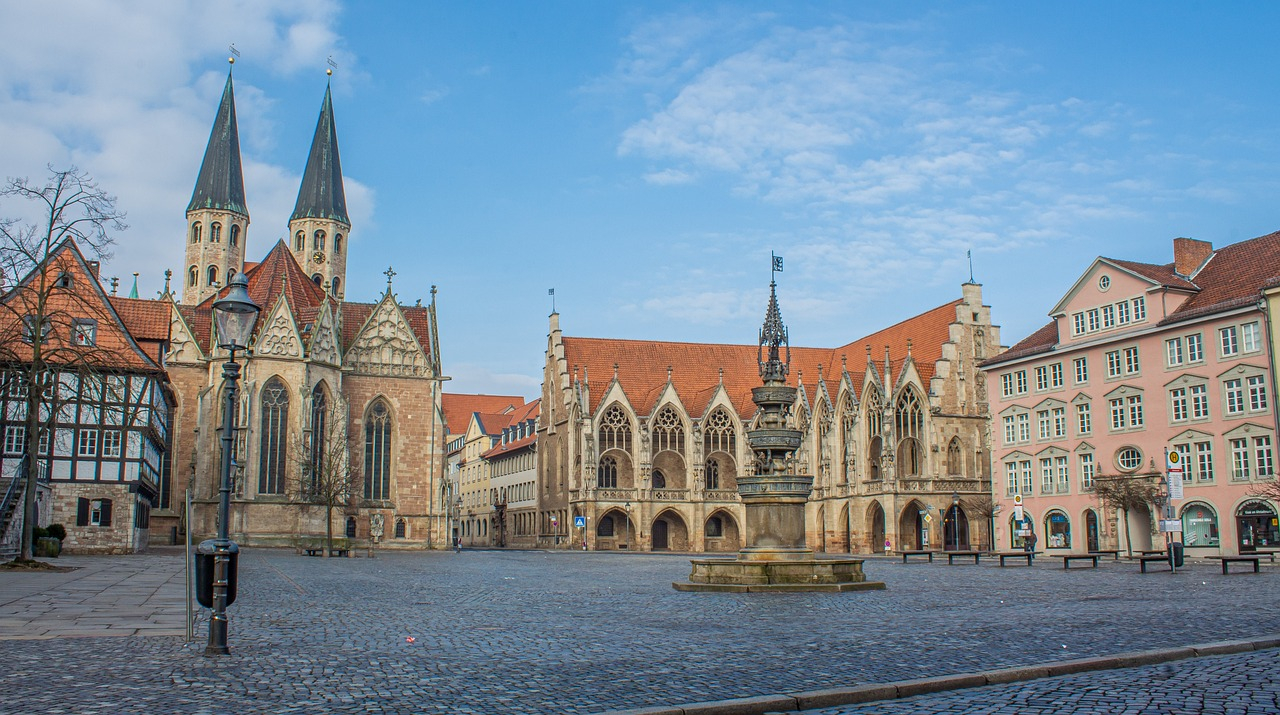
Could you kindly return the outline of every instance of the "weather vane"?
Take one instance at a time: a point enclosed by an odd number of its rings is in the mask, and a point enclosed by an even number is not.
[[[338,64],[334,61],[332,55],[329,55],[326,60],[329,67],[326,71],[327,76],[332,76],[334,71],[338,68]]]
[[[230,64],[234,64],[237,58],[241,57],[241,53],[235,48],[234,43],[229,44],[229,50],[232,56],[227,59]]]

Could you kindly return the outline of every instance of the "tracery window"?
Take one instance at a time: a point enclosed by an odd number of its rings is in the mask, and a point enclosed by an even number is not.
[[[713,459],[708,459],[705,465],[704,474],[705,488],[712,490],[720,488],[720,483],[719,464],[717,460]]]
[[[279,494],[283,492],[286,465],[287,427],[289,400],[287,388],[281,379],[272,377],[263,388],[261,395],[261,448],[258,492],[262,494]]]
[[[597,473],[597,485],[601,488],[617,488],[617,465],[616,461],[613,457],[607,456],[600,460]]]
[[[619,449],[630,453],[632,432],[630,420],[620,406],[615,404],[609,407],[602,418],[599,430],[599,448],[602,453],[611,449]]]
[[[868,468],[868,479],[877,480],[881,478],[881,461],[883,450],[882,423],[883,419],[883,409],[880,394],[875,388],[870,387],[866,399],[865,421],[868,438],[868,452],[867,456]]]
[[[895,410],[895,427],[899,442],[897,458],[899,473],[903,475],[920,475],[923,470],[923,451],[920,440],[923,429],[923,411],[915,390],[907,388],[899,398]]]
[[[312,394],[311,417],[311,448],[308,462],[309,472],[309,483],[307,487],[309,493],[316,494],[320,485],[321,480],[325,478],[325,455],[327,451],[327,395],[322,382],[318,383],[313,390]]]
[[[951,475],[959,475],[963,474],[963,456],[961,444],[958,437],[953,437],[948,446],[947,457],[947,473]]]
[[[841,454],[840,477],[841,483],[847,483],[855,472],[856,458],[856,413],[850,396],[846,394],[843,400],[841,423]]]
[[[675,410],[669,406],[665,406],[652,421],[651,431],[652,435],[651,439],[652,453],[656,455],[660,452],[670,450],[682,454],[684,450],[684,435],[683,424]]]
[[[365,473],[364,496],[368,499],[384,500],[390,498],[390,466],[392,454],[391,435],[391,413],[384,401],[380,399],[374,402],[369,409],[365,421]]]
[[[730,455],[736,455],[736,434],[732,420],[726,411],[722,408],[717,408],[704,422],[704,453],[724,452]]]

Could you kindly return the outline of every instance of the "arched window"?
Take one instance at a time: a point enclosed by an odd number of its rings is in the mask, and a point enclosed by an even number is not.
[[[1216,511],[1208,504],[1201,502],[1193,502],[1182,507],[1181,514],[1183,537],[1183,541],[1186,546],[1219,546],[1219,531]]]
[[[349,516],[346,521],[345,528],[345,533],[348,538],[354,538],[356,535],[356,520],[354,516]]]
[[[705,527],[705,536],[714,538],[723,536],[723,522],[720,516],[712,516],[707,521]]]
[[[311,434],[310,453],[308,461],[308,469],[310,477],[310,482],[307,486],[308,491],[313,495],[319,492],[318,488],[327,480],[325,458],[328,449],[327,418],[327,394],[323,383],[317,383],[312,392],[311,419]]]
[[[1046,521],[1045,531],[1047,538],[1046,548],[1071,548],[1071,533],[1069,517],[1063,511],[1055,509],[1048,512],[1045,517]]]
[[[842,401],[841,434],[842,446],[840,472],[840,483],[847,483],[856,472],[856,412],[850,395],[846,393]]]
[[[264,494],[283,494],[287,447],[289,396],[285,384],[278,378],[272,378],[263,387],[261,395],[261,442],[258,492]]]
[[[947,473],[951,475],[963,475],[963,456],[961,443],[958,437],[953,437],[948,446],[947,455]]]
[[[395,523],[394,538],[398,539],[402,539],[406,538],[406,524],[404,518],[398,518]]]
[[[655,489],[666,489],[666,481],[665,476],[662,471],[658,469],[654,469],[651,474],[652,488]]]
[[[391,428],[391,414],[385,403],[379,399],[370,407],[365,420],[365,498],[383,500],[390,498]]]
[[[295,251],[301,252],[305,251],[305,237],[303,231],[298,231],[295,235]]]
[[[313,250],[318,251],[324,251],[325,247],[325,235],[324,231],[318,230],[314,232],[313,241]]]
[[[321,274],[317,273],[312,276],[312,280],[317,287],[322,287],[322,283],[323,279]]]
[[[727,412],[722,408],[717,408],[704,420],[704,455],[719,451],[736,457],[736,435],[733,422]]]
[[[340,281],[339,277],[336,276],[332,278],[331,285],[331,293],[335,298],[339,296]]]
[[[233,268],[229,268],[227,274],[227,281],[229,285],[236,275],[236,270]]]
[[[215,222],[211,224],[210,239],[211,244],[220,242],[221,236],[221,225]]]
[[[597,536],[604,537],[613,537],[615,534],[615,526],[613,517],[610,515],[606,515],[599,520],[597,527]]]
[[[229,242],[230,246],[234,247],[238,246],[240,227],[234,224],[231,227],[229,237]]]
[[[334,239],[334,253],[339,255],[342,251],[342,247],[343,235],[340,233],[336,233]]]
[[[207,286],[216,286],[218,282],[217,279],[217,267],[212,265],[207,267]]]
[[[608,407],[601,420],[598,443],[601,453],[610,449],[619,449],[630,453],[631,439],[632,432],[629,418],[619,405],[614,405]]]
[[[683,454],[684,446],[684,433],[683,424],[679,416],[671,406],[665,406],[651,422],[651,437],[652,455],[668,450]]]
[[[909,388],[903,391],[896,404],[894,414],[896,431],[899,442],[897,453],[897,465],[900,476],[913,476],[922,474],[924,469],[924,455],[920,440],[923,430],[923,411],[915,390]]]
[[[601,459],[598,467],[597,478],[597,486],[601,488],[617,488],[617,465],[616,461],[613,457],[607,456]]]
[[[719,463],[714,459],[710,459],[705,463],[704,476],[705,488],[713,490],[720,488],[720,484]]]
[[[198,270],[196,266],[190,266],[188,274],[188,285],[192,287],[196,286],[198,282]]]
[[[201,240],[201,224],[198,222],[194,222],[191,227],[191,243],[199,243]]]

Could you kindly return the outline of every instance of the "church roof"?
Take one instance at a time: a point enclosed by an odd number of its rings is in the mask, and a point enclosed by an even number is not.
[[[187,212],[204,209],[226,210],[248,216],[243,181],[232,78],[229,73],[192,196]]]
[[[350,225],[347,211],[330,89],[327,87],[294,211],[290,220],[309,218],[331,219]]]
[[[755,413],[750,390],[761,385],[757,345],[688,343],[568,337],[563,338],[565,361],[577,378],[590,380],[590,412],[597,411],[617,368],[617,377],[638,415],[652,414],[666,386],[670,366],[670,380],[689,415],[702,416],[721,382],[737,414],[746,419]],[[935,370],[934,364],[942,355],[942,346],[949,338],[949,326],[956,320],[956,300],[837,348],[792,347],[789,384],[815,386],[820,372],[830,388],[840,379],[840,369],[848,369],[856,394],[861,392],[866,362],[864,345],[871,346],[879,369],[883,369],[884,348],[888,346],[895,381],[906,361],[908,340],[912,342],[912,358],[922,381],[927,385]],[[819,393],[811,388],[808,393],[811,400]]]

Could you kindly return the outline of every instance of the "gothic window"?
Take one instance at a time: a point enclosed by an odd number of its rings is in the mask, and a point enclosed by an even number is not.
[[[705,536],[714,538],[723,536],[723,520],[718,516],[711,516],[706,523],[705,532]]]
[[[191,231],[191,243],[199,243],[201,239],[201,225],[198,221],[192,224]]]
[[[615,404],[609,407],[602,417],[598,440],[599,448],[602,453],[610,449],[619,449],[630,453],[632,431],[630,420],[620,406]]]
[[[192,287],[196,286],[198,282],[198,270],[196,266],[189,267],[188,280],[188,285]]]
[[[846,393],[843,400],[841,423],[842,455],[840,470],[841,483],[847,483],[855,471],[856,415],[851,397]]]
[[[382,400],[377,400],[370,407],[365,420],[365,498],[384,500],[390,498],[391,427],[391,417],[389,409]]]
[[[312,395],[311,418],[311,447],[308,463],[310,482],[307,486],[310,493],[315,493],[319,481],[325,478],[325,455],[327,451],[327,396],[323,383],[318,383],[313,390]]]
[[[212,265],[207,268],[207,286],[213,286],[217,285],[217,267]]]
[[[963,465],[962,448],[961,443],[958,437],[953,437],[948,446],[947,455],[947,473],[951,475],[963,475]]]
[[[724,452],[730,455],[736,455],[736,435],[733,423],[727,412],[722,408],[717,408],[704,422],[704,453]]]
[[[331,293],[335,298],[339,296],[340,278],[336,276],[332,280],[331,289]]]
[[[896,434],[899,439],[897,462],[900,475],[920,475],[923,470],[923,452],[920,440],[923,430],[923,411],[915,390],[908,388],[901,394],[895,407],[895,422]]]
[[[221,225],[215,222],[211,224],[210,239],[211,244],[220,242],[221,236]]]
[[[318,287],[321,287],[323,279],[321,274],[317,273],[312,276],[313,283]]]
[[[601,488],[617,488],[617,465],[616,460],[612,457],[606,456],[601,459],[598,467],[597,478],[597,486]]]
[[[341,254],[342,248],[343,237],[341,233],[336,233],[334,239],[334,254]]]
[[[230,246],[234,247],[238,246],[240,227],[234,224],[231,227],[229,237],[229,242]]]
[[[666,489],[666,481],[665,476],[662,471],[658,469],[653,469],[651,477],[653,489]]]
[[[604,537],[613,537],[615,534],[615,526],[613,517],[611,515],[602,517],[599,522],[597,528],[597,536]]]
[[[652,453],[656,455],[660,452],[670,450],[682,454],[684,449],[684,435],[683,424],[673,407],[665,406],[654,419],[651,427],[652,435]]]
[[[705,488],[712,490],[720,488],[719,463],[714,459],[709,459],[706,463],[704,471]]]
[[[868,439],[868,479],[877,480],[881,478],[880,466],[883,450],[882,424],[883,416],[883,408],[879,391],[870,386],[867,391],[865,420]]]
[[[286,460],[289,398],[286,385],[278,378],[273,377],[263,388],[261,395],[261,448],[258,492],[264,494],[283,494]]]
[[[406,538],[406,524],[404,518],[400,518],[396,520],[395,527],[394,538],[398,539],[402,539]]]
[[[301,252],[305,251],[305,239],[303,231],[298,231],[295,235],[295,251]]]
[[[318,251],[324,251],[325,247],[325,235],[324,231],[317,230],[314,234],[313,239],[313,250]]]
[[[876,436],[871,441],[869,446],[868,463],[868,478],[872,480],[877,480],[881,478],[880,467],[881,457],[883,449],[883,441],[880,436]]]

